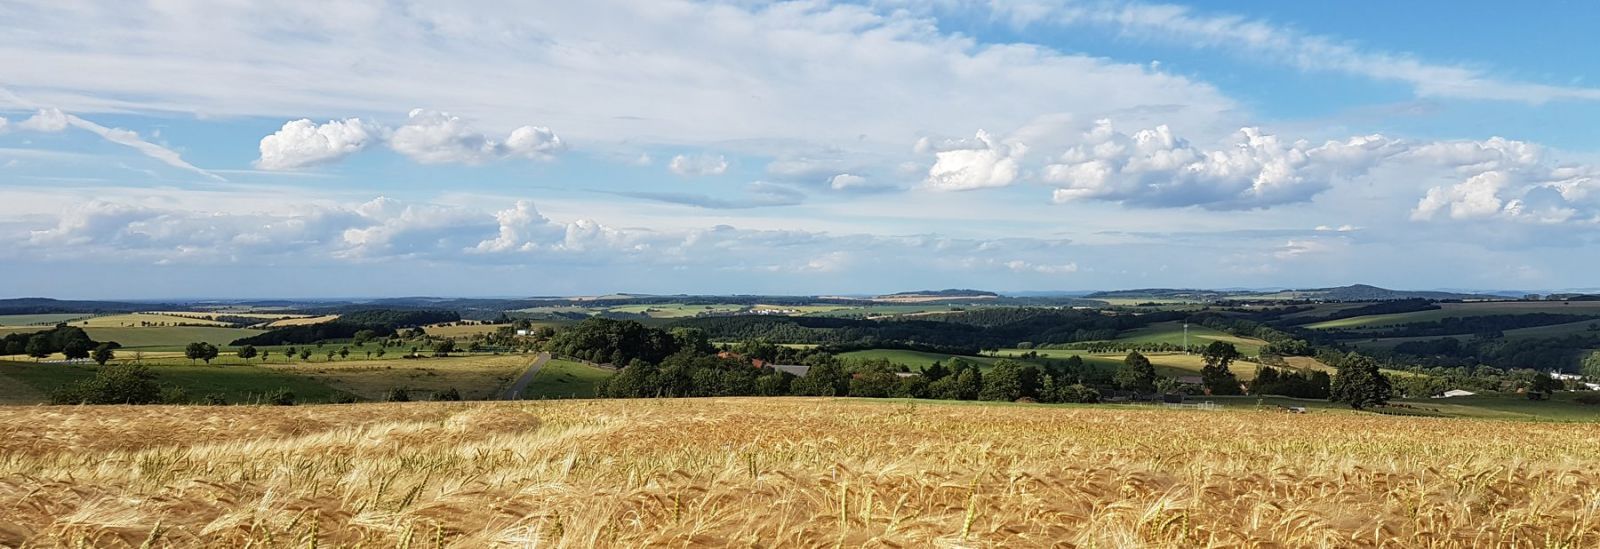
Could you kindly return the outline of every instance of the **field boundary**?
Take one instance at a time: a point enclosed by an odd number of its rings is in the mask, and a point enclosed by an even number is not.
[[[550,352],[541,352],[534,360],[517,380],[502,395],[502,400],[518,400],[523,392],[540,370],[551,358]]]

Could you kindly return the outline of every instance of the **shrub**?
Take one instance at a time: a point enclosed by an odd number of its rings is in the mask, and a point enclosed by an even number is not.
[[[339,392],[334,394],[331,402],[337,404],[349,404],[358,402],[359,400],[357,396],[351,393],[345,392]]]
[[[207,405],[219,406],[228,405],[228,401],[224,395],[217,393],[211,393],[203,396],[203,403]]]
[[[1059,389],[1058,401],[1066,403],[1095,403],[1100,401],[1100,394],[1096,389],[1090,388],[1080,384],[1065,385]]]
[[[182,387],[169,385],[161,389],[161,403],[170,405],[185,404],[191,403],[191,399],[187,390]]]
[[[271,405],[278,406],[292,406],[296,404],[296,395],[292,392],[284,388],[279,388],[270,392],[265,395],[265,402]]]
[[[386,394],[385,401],[390,402],[409,402],[410,398],[408,392],[402,388],[391,388]]]
[[[434,391],[432,395],[432,401],[461,401],[462,398],[458,391],[453,387],[440,391]]]
[[[94,378],[78,382],[64,387],[52,394],[51,401],[56,404],[154,404],[162,401],[163,391],[156,381],[156,375],[144,365],[138,364],[111,365],[100,369]]]

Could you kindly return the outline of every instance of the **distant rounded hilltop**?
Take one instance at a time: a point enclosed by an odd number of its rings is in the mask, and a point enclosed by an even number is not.
[[[900,301],[905,302],[951,300],[984,299],[994,299],[1000,297],[996,292],[968,289],[946,289],[944,290],[926,290],[902,292],[877,296],[871,299],[878,301]]]

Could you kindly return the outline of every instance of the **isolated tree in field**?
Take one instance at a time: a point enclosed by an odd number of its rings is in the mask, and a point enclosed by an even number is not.
[[[113,348],[110,344],[101,344],[95,348],[91,355],[91,359],[102,366],[114,358],[115,354]]]
[[[298,354],[298,350],[292,346],[287,348],[285,352],[288,359],[291,360]]]
[[[1351,353],[1336,364],[1336,371],[1331,384],[1329,400],[1335,402],[1345,402],[1355,409],[1385,404],[1392,395],[1392,388],[1388,378],[1381,373],[1378,363],[1372,359],[1355,353]]]
[[[91,350],[85,342],[75,340],[69,342],[62,347],[62,352],[65,357],[70,360],[75,360],[89,358]]]
[[[350,351],[347,346],[339,350],[339,354],[341,358],[348,358]]]
[[[40,335],[35,335],[28,340],[25,349],[27,355],[36,359],[36,360],[48,357],[53,353],[50,342],[46,336]]]
[[[300,359],[303,361],[309,360],[312,353],[310,349],[302,349],[299,354]]]
[[[1154,391],[1157,377],[1155,369],[1147,357],[1136,351],[1132,351],[1126,357],[1114,376],[1113,380],[1117,386],[1125,390],[1147,393]]]
[[[434,355],[441,357],[448,357],[450,353],[456,350],[454,339],[445,339],[434,345]]]
[[[1202,384],[1209,393],[1215,395],[1238,395],[1242,393],[1236,377],[1231,371],[1230,366],[1233,361],[1239,358],[1240,354],[1232,343],[1216,341],[1208,345],[1202,354],[1204,365],[1201,370]]]
[[[246,361],[250,360],[258,355],[258,350],[253,346],[247,345],[237,350],[237,356]]]
[[[333,361],[337,351],[331,350],[326,351],[326,355],[327,361]]]
[[[265,364],[267,362],[270,354],[270,350],[261,350],[260,356]]]
[[[375,356],[379,358],[382,358],[386,353],[385,349],[380,347],[377,351],[376,350]]]
[[[206,358],[208,344],[204,342],[193,342],[186,345],[185,350],[185,357],[191,360],[191,363]]]

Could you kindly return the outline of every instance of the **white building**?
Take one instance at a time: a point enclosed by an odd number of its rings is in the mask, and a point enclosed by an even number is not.
[[[1439,395],[1432,398],[1445,398],[1469,396],[1473,396],[1477,393],[1456,389],[1447,391]]]

